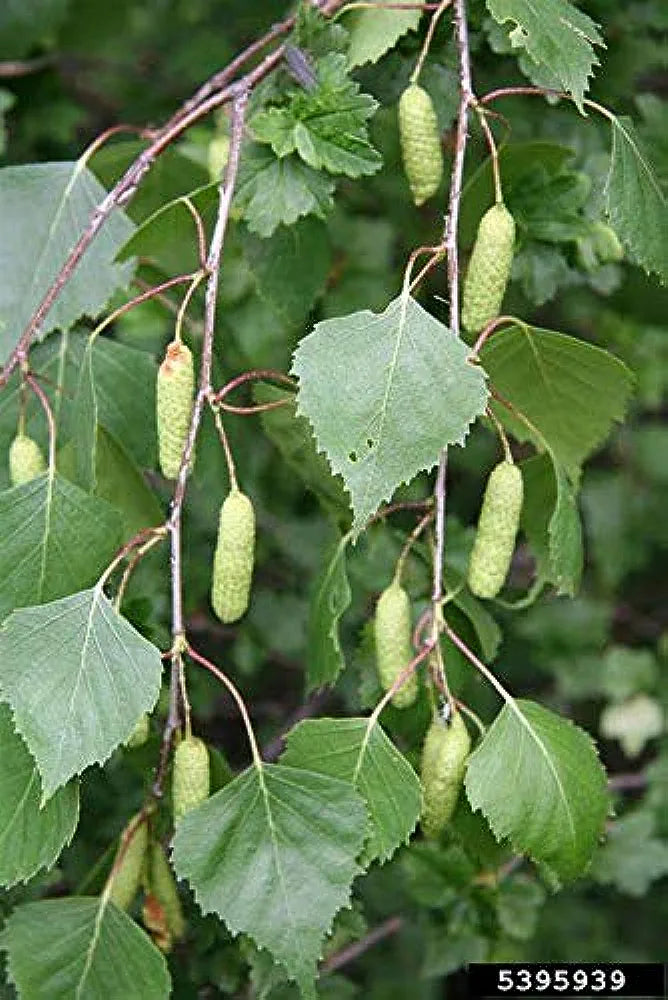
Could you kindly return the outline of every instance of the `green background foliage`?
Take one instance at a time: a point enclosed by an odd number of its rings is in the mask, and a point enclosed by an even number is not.
[[[371,524],[352,545],[344,532],[360,529],[384,499],[422,500],[442,443],[466,441],[450,448],[445,584],[455,591],[464,577],[485,477],[500,456],[493,425],[484,417],[486,382],[460,341],[447,341],[448,305],[443,264],[422,281],[405,321],[394,317],[408,253],[441,237],[447,189],[416,211],[401,169],[395,105],[415,63],[426,24],[414,12],[352,11],[325,28],[304,16],[296,40],[316,58],[319,89],[311,93],[281,69],[255,93],[221,278],[214,359],[214,386],[249,368],[293,369],[303,379],[294,404],[255,417],[224,416],[242,487],[257,507],[258,547],[251,606],[243,622],[221,627],[209,608],[210,570],[219,508],[229,480],[213,421],[204,417],[184,522],[185,616],[193,644],[227,671],[243,693],[267,759],[278,760],[282,736],[305,713],[326,716],[294,727],[279,764],[253,765],[244,729],[230,698],[208,673],[187,666],[195,729],[212,748],[212,798],[181,824],[174,854],[190,931],[168,958],[174,997],[295,999],[286,969],[308,993],[321,952],[325,961],[317,992],[327,1000],[429,1000],[458,989],[465,961],[665,961],[668,918],[668,738],[655,717],[668,714],[667,470],[668,292],[666,197],[668,189],[668,16],[661,0],[559,0],[566,40],[549,36],[550,16],[533,23],[522,0],[470,0],[469,13],[475,92],[534,83],[589,97],[619,115],[613,122],[565,101],[514,97],[495,105],[505,199],[518,224],[517,250],[504,310],[525,320],[493,336],[480,358],[494,386],[532,421],[530,427],[493,404],[510,434],[525,484],[524,522],[503,602],[484,606],[463,589],[448,606],[448,622],[500,676],[541,738],[540,761],[525,760],[516,799],[503,801],[503,775],[522,744],[522,724],[506,706],[474,756],[466,787],[502,842],[463,798],[442,842],[408,841],[420,810],[415,772],[431,710],[425,686],[408,717],[390,706],[366,745],[362,716],[380,697],[368,621],[417,516],[411,510]],[[158,161],[127,208],[115,215],[30,355],[59,425],[57,472],[10,490],[5,456],[15,431],[21,389],[15,375],[0,396],[0,748],[15,777],[0,776],[1,947],[11,954],[0,997],[36,996],[54,970],[34,958],[50,949],[71,977],[48,996],[94,996],[120,949],[127,957],[128,997],[166,996],[166,964],[136,923],[99,899],[117,837],[149,788],[168,705],[154,646],[169,649],[168,553],[156,546],[133,574],[119,614],[93,586],[119,544],[162,518],[171,490],[155,471],[154,378],[182,294],[178,289],[130,311],[98,337],[89,338],[99,309],[197,265],[197,235],[182,196],[190,195],[210,236],[218,197],[211,176],[211,143],[228,132],[219,111],[190,130]],[[82,150],[107,127],[161,123],[202,82],[287,12],[280,0],[32,0],[0,11],[0,60],[37,60],[0,90],[0,327],[3,360],[94,203],[142,148],[134,138],[115,139],[77,168]],[[434,99],[450,163],[456,107],[456,56],[447,13],[440,22],[421,80]],[[481,130],[472,116],[459,235],[465,264],[481,216],[492,200],[492,177]],[[488,725],[503,707],[450,642],[443,643],[449,681]],[[420,542],[406,565],[404,583],[420,613],[430,592],[428,545]],[[522,815],[538,770],[558,819],[546,837]],[[393,933],[340,969],[327,960],[389,918]],[[148,743],[137,750],[114,749],[157,700]],[[199,357],[203,293],[194,295],[183,335]],[[290,398],[290,391],[263,383],[232,397],[248,404]],[[26,398],[26,428],[46,451],[48,434],[38,401]],[[625,259],[611,259],[596,237],[607,215],[625,247]],[[133,664],[104,697],[109,644]],[[559,797],[557,777],[580,769],[584,801]],[[566,718],[592,735],[611,781],[612,811],[604,813],[601,772],[589,739]],[[57,759],[49,750],[64,726],[63,697],[73,719]],[[604,827],[608,835],[583,878],[553,890],[583,869]],[[538,867],[514,857],[549,841]],[[520,610],[535,569],[544,591]],[[50,707],[40,730],[31,723],[38,701]],[[588,846],[566,843],[575,823]],[[327,844],[339,875],[322,869]],[[399,379],[384,366],[404,354]],[[79,668],[85,689],[67,688]],[[17,657],[33,665],[17,676]],[[295,841],[314,847],[291,855]]]

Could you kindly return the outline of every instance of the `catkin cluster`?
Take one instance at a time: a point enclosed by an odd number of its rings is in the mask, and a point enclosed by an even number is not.
[[[411,639],[411,609],[408,595],[396,580],[382,593],[378,601],[374,621],[374,633],[378,676],[384,690],[388,692],[399,675],[408,665],[413,658]],[[414,672],[402,685],[392,697],[392,704],[398,708],[406,708],[415,701],[418,691],[418,681]]]
[[[161,471],[166,478],[174,479],[178,474],[191,420],[194,388],[194,369],[192,353],[187,346],[176,340],[167,345],[165,357],[158,371],[156,390],[156,408],[159,460]]]
[[[14,438],[9,448],[9,470],[11,486],[17,486],[29,482],[44,472],[46,468],[46,462],[39,446],[35,440],[20,431]]]
[[[470,747],[470,737],[460,713],[455,710],[448,721],[444,721],[439,713],[435,715],[426,735],[422,753],[421,778],[423,789],[423,806],[421,816],[421,827],[426,836],[435,838],[439,836],[450,820],[455,809],[461,788]]]
[[[221,507],[217,543],[214,558],[211,599],[214,612],[223,623],[230,623],[239,619],[247,610],[253,571],[255,536],[255,517],[253,505],[249,497],[236,488],[231,490]]]
[[[405,172],[414,201],[417,206],[421,205],[438,190],[443,172],[443,159],[437,118],[431,98],[425,90],[416,84],[411,84],[404,90],[399,103],[399,131]]]
[[[468,583],[471,591],[479,597],[490,599],[498,594],[506,578],[510,566],[520,519],[523,497],[523,481],[520,469],[512,462],[502,461],[493,470],[489,477],[484,496],[468,570]]]
[[[487,211],[481,219],[469,264],[463,291],[462,324],[469,333],[477,333],[499,314],[512,265],[515,236],[515,221],[503,202],[498,202]]]
[[[210,789],[210,766],[208,749],[205,743],[197,737],[187,736],[179,743],[174,754],[172,778],[172,797],[173,817],[175,826],[188,813],[208,798]]]

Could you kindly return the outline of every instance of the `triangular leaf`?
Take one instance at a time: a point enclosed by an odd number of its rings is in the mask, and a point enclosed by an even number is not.
[[[41,783],[36,766],[25,745],[12,726],[10,709],[5,705],[0,703],[0,884],[9,887],[20,881],[26,881],[42,868],[50,868],[73,836],[79,817],[79,784],[73,781],[55,794],[44,807],[40,809]]]
[[[603,830],[608,810],[606,778],[590,736],[571,722],[530,701],[518,700],[506,704],[470,758],[465,779],[466,793],[473,809],[483,812],[498,840],[509,839],[515,850],[545,864],[563,880],[575,878],[586,870]]]
[[[596,24],[567,0],[486,0],[488,8],[493,18],[500,24],[511,21],[516,25],[510,36],[514,48],[525,49],[534,62],[544,67],[574,98],[581,111],[584,94],[588,87],[593,66],[598,63],[592,45],[603,45],[603,40]]]
[[[572,337],[539,328],[515,326],[495,333],[487,342],[481,352],[481,360],[494,388],[534,425],[541,436],[534,435],[528,426],[517,419],[512,422],[513,433],[521,439],[530,440],[542,451],[546,444],[573,481],[578,481],[581,464],[609,433],[614,421],[623,419],[632,387],[633,377],[625,365],[608,352]]]
[[[89,223],[93,210],[106,197],[106,192],[82,160],[74,162],[58,162],[9,167],[0,170],[0,245],[3,249],[2,264],[3,281],[0,287],[0,360],[4,361],[16,343],[23,329],[80,236]],[[82,315],[94,316],[101,311],[115,290],[127,286],[134,265],[114,263],[116,254],[132,233],[133,225],[124,213],[117,210],[108,220],[86,253],[51,309],[40,329],[41,336],[56,328],[67,329]]]
[[[233,934],[245,932],[283,964],[307,998],[315,998],[313,983],[323,940],[337,910],[347,903],[352,880],[359,871],[356,862],[366,831],[366,812],[362,799],[348,783],[308,771],[276,765],[250,768],[180,821],[175,835],[173,860],[178,876],[188,880],[203,911],[218,913]]]
[[[13,612],[0,630],[0,696],[10,704],[17,729],[37,762],[42,778],[44,799],[48,799],[58,787],[93,763],[103,763],[118,745],[128,738],[141,714],[152,711],[160,690],[162,663],[159,650],[140,635],[112,606],[99,586],[53,602]]]
[[[0,937],[0,948],[7,952],[9,976],[24,1000],[126,1000],[167,1000],[171,992],[170,978],[164,957],[144,931],[112,903],[106,905],[98,898],[71,897],[32,902],[18,907],[10,916]]]
[[[649,272],[656,272],[663,282],[668,282],[668,203],[633,125],[629,119],[612,117],[612,146],[610,166],[605,188],[606,209],[613,227],[629,251],[632,258]]]
[[[329,556],[316,582],[309,607],[308,639],[307,692],[320,687],[334,683],[345,664],[338,633],[338,621],[351,603],[351,592],[346,571],[346,549],[351,536],[345,535],[338,542],[333,552]]]
[[[89,496],[62,477],[46,473],[32,481],[0,493],[0,536],[3,541],[0,550],[0,621],[14,608],[43,603],[78,590],[90,584],[110,560],[120,540],[120,517],[106,502]]]
[[[463,444],[471,422],[484,411],[487,399],[484,372],[469,361],[469,348],[411,298],[394,300],[381,315],[366,310],[318,323],[312,333],[302,340],[294,356],[293,372],[300,377],[299,409],[312,423],[318,446],[325,451],[334,473],[341,473],[352,498],[355,533],[359,533],[383,500],[388,500],[399,485],[412,479],[418,472],[433,468],[443,447],[454,443]]]
[[[409,763],[400,753],[378,724],[368,731],[368,719],[364,718],[306,720],[295,726],[287,736],[287,748],[281,758],[281,763],[314,771],[350,782],[365,799],[370,819],[368,840],[365,846],[364,861],[368,863],[377,858],[382,862],[388,860],[400,845],[408,840],[416,825],[420,812],[422,795],[420,782]]]

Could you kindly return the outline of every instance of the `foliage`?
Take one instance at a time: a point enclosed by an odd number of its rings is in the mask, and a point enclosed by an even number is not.
[[[31,0],[0,13],[0,582],[0,997],[214,998],[432,1000],[468,961],[663,961],[668,867],[668,604],[665,577],[668,434],[661,421],[668,387],[666,13],[656,0],[457,0],[435,15],[417,7],[299,3],[282,13],[271,3]],[[485,481],[500,460],[515,462],[524,486],[519,538],[499,597],[478,600],[466,583]],[[514,220],[515,246],[501,317],[467,340],[455,311],[481,218],[501,199]],[[210,605],[218,513],[229,491],[249,497],[256,521],[253,583],[220,622]],[[132,816],[179,880],[179,934],[165,935],[148,874],[126,913],[112,902],[115,845]],[[429,93],[439,126],[445,177],[436,194],[416,209],[402,167],[397,102],[412,81]],[[426,734],[455,708],[473,746],[447,804],[456,809],[438,838],[426,838],[419,766]],[[172,340],[192,351],[196,385],[192,415],[185,413],[166,480],[159,472],[156,430],[156,367]],[[393,691],[381,688],[372,620],[379,596],[394,582],[409,597],[414,659],[399,666]],[[211,793],[173,825],[174,793],[194,776],[173,774],[174,753],[191,741],[209,762]],[[34,439],[48,467],[21,485],[10,486],[8,448],[18,433]],[[458,126],[460,60],[469,55],[478,104]],[[276,23],[273,36],[228,74],[225,67]],[[146,742],[128,741],[139,720],[148,719]],[[466,6],[469,43],[452,29]],[[114,134],[121,121],[141,131],[130,140]],[[214,589],[230,583],[220,563]]]

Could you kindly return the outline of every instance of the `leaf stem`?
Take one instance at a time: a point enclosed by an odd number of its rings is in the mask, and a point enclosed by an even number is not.
[[[204,667],[221,681],[233,698],[241,715],[247,734],[255,767],[261,771],[263,763],[248,711],[242,696],[236,687],[226,674],[205,657],[200,654],[188,644],[185,651],[192,659]]]
[[[443,0],[438,6],[430,21],[423,45],[418,57],[414,70],[410,77],[411,84],[416,84],[419,78],[425,60],[430,48],[438,21],[445,10],[452,4],[453,0]]]
[[[413,546],[425,528],[430,524],[434,517],[434,509],[429,509],[418,522],[409,535],[405,543],[397,560],[394,576],[394,581],[401,585],[401,579],[406,560]]]

